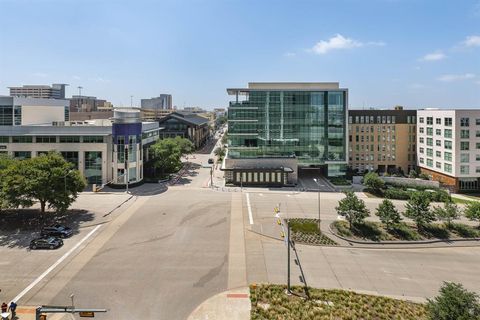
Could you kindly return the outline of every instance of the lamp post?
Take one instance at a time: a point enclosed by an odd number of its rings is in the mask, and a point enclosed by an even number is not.
[[[126,184],[126,193],[128,193],[129,177],[128,163],[129,163],[128,155],[129,151],[129,147],[128,142],[125,144],[124,157],[125,174]]]
[[[326,185],[320,184],[320,180],[316,178],[313,178],[314,182],[317,184],[318,188],[318,223],[319,232],[320,234],[321,220],[321,204],[320,187],[324,187]]]

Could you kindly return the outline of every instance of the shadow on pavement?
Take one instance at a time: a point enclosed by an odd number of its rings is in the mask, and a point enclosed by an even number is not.
[[[218,140],[219,139],[212,139],[208,141],[207,142],[200,150],[199,150],[194,153],[201,154],[210,154],[213,150]]]
[[[40,236],[40,231],[42,227],[57,224],[63,224],[71,228],[74,234],[78,234],[82,223],[94,220],[94,214],[85,210],[77,209],[73,209],[63,213],[47,212],[42,215],[38,209],[18,209],[16,210],[6,210],[1,214],[0,223],[0,246],[5,246],[11,248],[27,248],[31,240]]]

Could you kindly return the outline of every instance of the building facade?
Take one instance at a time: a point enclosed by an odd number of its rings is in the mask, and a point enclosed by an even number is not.
[[[430,175],[432,179],[438,181],[453,191],[472,192],[478,192],[480,188],[480,110],[450,110],[426,109],[417,111],[418,120],[417,129],[418,142],[417,146],[418,160],[418,165],[423,173]]]
[[[56,99],[65,99],[65,89],[68,84],[52,84],[51,86],[45,85],[24,85],[20,87],[9,87],[10,92],[10,96],[15,97],[33,98]]]
[[[211,133],[209,123],[209,119],[203,117],[195,114],[180,112],[172,112],[159,120],[159,126],[163,128],[160,132],[160,138],[173,138],[177,136],[189,139],[194,144],[195,148],[199,148],[205,144]]]
[[[228,152],[224,168],[227,183],[261,185],[287,185],[296,184],[298,166],[319,167],[325,175],[332,176],[344,175],[347,163],[347,121],[348,89],[340,88],[338,83],[249,83],[248,88],[235,88],[227,89],[228,94],[235,96],[235,101],[231,102],[228,109]]]
[[[349,110],[349,166],[354,170],[359,172],[372,171],[376,171],[380,173],[400,173],[407,174],[416,168],[416,110],[405,110],[401,107],[395,107],[395,110]]]
[[[69,115],[68,100],[60,99],[32,98],[16,97],[0,96],[0,126],[12,126],[31,125],[52,124],[52,122],[62,122],[69,119]]]
[[[168,94],[160,94],[160,96],[159,97],[155,97],[148,99],[141,99],[141,108],[150,109],[152,109],[173,110],[172,103],[172,95]]]

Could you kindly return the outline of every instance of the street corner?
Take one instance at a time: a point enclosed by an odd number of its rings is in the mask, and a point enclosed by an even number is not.
[[[211,297],[200,304],[190,315],[187,319],[190,320],[221,320],[225,319],[238,320],[246,320],[250,319],[250,315],[251,307],[249,289],[248,287],[243,287],[235,289],[228,290]]]

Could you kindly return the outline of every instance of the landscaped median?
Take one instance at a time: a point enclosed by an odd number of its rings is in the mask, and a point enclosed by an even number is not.
[[[337,245],[337,243],[319,231],[318,224],[318,219],[295,218],[287,219],[291,232],[291,239],[295,241],[295,242],[312,245]]]

